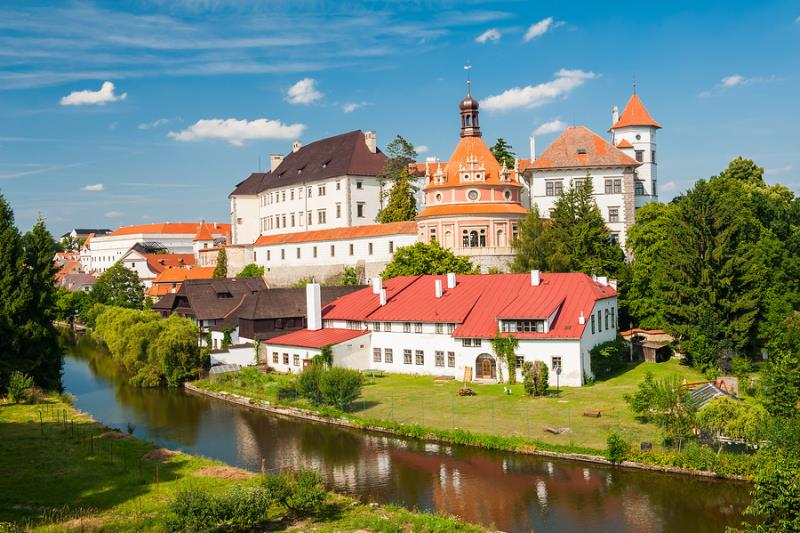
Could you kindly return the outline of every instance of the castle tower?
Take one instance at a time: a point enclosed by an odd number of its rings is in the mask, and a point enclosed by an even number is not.
[[[612,135],[612,144],[641,164],[636,170],[635,184],[636,194],[636,208],[640,207],[649,201],[657,201],[657,164],[656,131],[662,127],[650,115],[638,95],[634,86],[634,92],[620,116],[615,105],[612,114],[612,125],[609,130]]]
[[[198,227],[197,232],[193,240],[193,251],[196,259],[199,259],[199,254],[202,249],[211,248],[214,246],[214,238],[210,229],[203,219]]]

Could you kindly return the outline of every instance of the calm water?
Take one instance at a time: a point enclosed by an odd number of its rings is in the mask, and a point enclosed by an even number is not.
[[[138,389],[127,385],[107,358],[96,357],[90,344],[81,344],[65,362],[64,387],[76,397],[76,406],[109,426],[125,429],[128,423],[135,424],[135,436],[169,447],[258,471],[263,457],[268,469],[307,466],[321,471],[331,489],[367,500],[456,514],[471,522],[493,525],[504,531],[611,532],[721,532],[725,525],[738,524],[748,500],[748,485],[598,466],[454,446],[439,445],[345,429],[276,416],[177,390]]]

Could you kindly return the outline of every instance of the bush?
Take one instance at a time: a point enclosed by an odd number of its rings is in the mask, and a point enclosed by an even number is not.
[[[282,505],[296,516],[307,516],[318,512],[327,495],[321,477],[317,472],[309,470],[300,470],[296,472],[276,475],[266,477],[264,481],[264,489],[271,500]]]
[[[623,338],[618,336],[615,340],[606,342],[596,346],[590,351],[591,365],[592,371],[597,379],[603,379],[609,377],[617,371],[625,366],[629,353],[629,348],[626,342]]]
[[[234,485],[219,501],[220,510],[223,515],[222,519],[227,526],[233,526],[228,528],[237,531],[247,531],[255,529],[265,524],[268,518],[268,512],[272,501],[269,494],[264,488],[256,486],[248,486]]]
[[[33,377],[18,371],[11,372],[8,388],[8,400],[15,403],[28,403],[30,400],[30,390],[33,386]]]
[[[541,396],[545,395],[549,386],[548,381],[548,370],[546,365],[541,361],[525,361],[522,366],[523,380],[523,384],[526,394],[533,396]]]
[[[323,401],[327,404],[332,405],[345,412],[360,394],[362,385],[362,376],[358,371],[339,367],[334,367],[321,373],[319,386]]]
[[[612,432],[607,439],[607,452],[606,450],[607,457],[612,463],[619,464],[625,460],[630,450],[630,447],[623,437],[616,433]]]
[[[221,496],[212,496],[206,490],[192,487],[179,492],[169,506],[170,513],[165,522],[165,529],[170,532],[189,532],[246,531],[261,529],[267,521],[271,500],[270,495],[265,488],[257,486],[243,486],[237,485]]]
[[[476,394],[473,389],[472,389],[468,387],[463,387],[458,389],[458,395],[461,396],[473,396]]]
[[[198,488],[190,487],[189,489],[179,491],[174,499],[169,505],[169,515],[165,521],[165,531],[179,533],[191,531],[200,533],[218,531],[217,524],[220,517],[218,502],[206,491]]]
[[[323,399],[320,384],[322,375],[325,371],[322,364],[315,362],[304,369],[297,379],[297,391],[299,395],[311,401],[316,406],[322,405]]]

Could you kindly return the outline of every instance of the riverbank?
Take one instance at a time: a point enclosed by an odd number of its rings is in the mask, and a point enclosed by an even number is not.
[[[191,488],[202,489],[219,496],[234,487],[259,484],[261,476],[214,461],[161,448],[100,424],[59,397],[52,396],[35,405],[0,404],[0,470],[5,474],[0,492],[0,531],[10,530],[59,531],[67,530],[162,531],[170,505],[179,491]],[[365,505],[344,496],[328,493],[323,512],[301,521],[292,519],[277,509],[270,509],[271,530],[313,529],[317,531],[391,530],[481,531],[485,529],[448,517],[414,512],[391,506]]]
[[[205,380],[183,384],[186,390],[267,412],[346,427],[415,438],[431,442],[456,444],[606,465],[613,464],[606,457],[605,450],[587,446],[555,444],[518,435],[501,435],[470,431],[454,425],[450,429],[408,421],[388,420],[361,416],[362,411],[344,413],[328,407],[316,408],[303,401],[301,406],[277,400],[275,392],[279,384],[275,381],[259,384],[241,384],[233,390],[225,390],[226,384]],[[749,481],[753,456],[726,454],[717,455],[710,450],[698,447],[690,454],[667,450],[631,451],[621,466],[636,469],[713,478],[721,478],[739,481]],[[439,416],[448,414],[446,407],[439,401],[438,408]],[[517,422],[522,426],[524,418],[520,418]]]

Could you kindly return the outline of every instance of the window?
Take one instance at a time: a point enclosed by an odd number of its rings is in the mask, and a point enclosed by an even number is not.
[[[578,178],[574,180],[573,185],[575,189],[581,188],[582,187],[586,184],[587,180],[586,178]]]
[[[266,257],[267,261],[270,261],[271,259],[271,252],[272,251],[268,250],[267,251]]]
[[[307,198],[311,198],[312,196],[312,188],[313,187],[309,186],[307,188]]]
[[[383,327],[385,332],[391,332],[392,330],[392,323],[390,322],[384,322]]]
[[[338,179],[336,182],[336,190],[340,190],[341,188],[341,183]]]
[[[284,214],[282,215],[281,216],[281,224],[283,228],[287,227],[286,215]]]
[[[284,327],[283,319],[281,318],[277,318],[274,323],[275,327],[275,329],[283,329]]]
[[[373,254],[373,243],[369,242],[371,243],[368,243],[368,254],[371,255]]]
[[[635,150],[635,158],[637,162],[643,162],[643,155],[644,151],[642,150]]]
[[[435,333],[438,334],[443,334],[444,330],[443,325],[442,323],[435,323]]]
[[[391,255],[394,251],[394,245],[393,241],[389,241],[388,246],[389,252]]]
[[[404,364],[412,364],[412,351],[409,349],[404,349]]]
[[[360,321],[347,321],[347,329],[354,330],[361,330],[362,326]]]
[[[318,223],[321,224],[325,224],[326,222],[326,210],[322,209],[318,211]]]
[[[613,182],[613,188],[614,186],[613,192],[617,194],[621,193],[622,191],[622,180],[620,179],[614,179]]]
[[[424,365],[424,351],[422,350],[416,350],[415,355],[415,364],[418,365]]]
[[[613,192],[613,179],[605,179],[605,194],[612,194]]]
[[[609,317],[610,313],[608,309],[606,309],[604,314],[605,316],[605,329],[608,330],[609,328]]]
[[[619,218],[619,208],[617,207],[609,207],[608,210],[608,221],[611,223],[615,223],[620,221]]]
[[[616,328],[616,316],[615,309],[613,306],[611,309],[611,326],[612,328]]]
[[[356,188],[359,189],[363,189],[363,182],[361,181],[356,181]]]
[[[403,325],[403,332],[406,333],[410,333],[411,331],[411,323],[409,322],[404,322]]]
[[[651,150],[651,161],[654,165],[656,162],[656,153],[654,149],[652,152]]]
[[[317,258],[317,246],[313,246],[313,257],[316,258]]]
[[[364,216],[364,208],[365,204],[362,202],[358,202],[356,208],[357,206],[357,217],[363,218]]]
[[[594,334],[595,334],[595,319],[594,315],[591,315],[591,321],[590,319],[591,325],[591,333]]]
[[[559,371],[558,370],[562,369],[562,357],[560,356],[552,356],[551,359],[551,367],[552,371],[557,373]]]
[[[384,362],[389,364],[393,363],[393,350],[390,348],[385,348],[384,351]]]
[[[293,365],[296,367],[298,367],[300,363],[299,362],[299,355],[297,354],[293,354]]]
[[[462,339],[462,346],[467,347],[480,347],[481,345],[481,339],[477,338],[466,338]]]
[[[440,367],[444,367],[444,352],[442,351],[436,351],[435,354],[435,366]]]
[[[312,213],[313,212],[309,211],[307,213],[307,224],[309,227],[312,223]]]
[[[448,367],[454,368],[455,366],[455,353],[453,352],[448,352],[448,364],[447,362]]]
[[[289,365],[289,354],[287,353],[283,353],[283,364],[285,365]]]
[[[302,199],[303,197],[303,188],[301,187],[302,188],[298,188],[298,199]]]
[[[478,200],[479,196],[479,192],[476,190],[472,190],[468,191],[467,196],[469,200],[474,201]]]
[[[522,356],[515,356],[515,367],[516,369],[520,369],[522,366],[524,361],[524,357]]]
[[[378,362],[379,364],[382,360],[381,353],[381,348],[373,348],[373,362]]]
[[[545,187],[546,185],[546,196],[553,196],[555,195],[554,190],[554,182],[552,181],[547,181]]]
[[[285,260],[285,249],[281,249],[281,260]]]
[[[533,332],[544,333],[546,328],[545,320],[518,320],[514,321],[502,321],[502,328],[503,332]]]
[[[279,364],[279,356],[278,352],[273,352],[273,355],[272,360],[273,364]]]
[[[417,333],[422,333],[422,323],[415,323],[414,326],[414,332]]]
[[[341,205],[342,204],[338,203],[336,205],[336,218],[341,218]]]
[[[354,244],[350,243],[349,246],[349,255],[352,256],[354,255]]]
[[[611,232],[609,235],[609,242],[612,244],[619,244],[619,233],[617,232]]]
[[[433,227],[429,229],[430,235],[430,240],[431,242],[435,242],[437,240],[436,237],[436,229],[437,228]]]
[[[335,256],[335,245],[330,245],[330,256],[333,257]]]
[[[603,330],[602,323],[602,314],[601,310],[598,310],[597,312],[598,332],[600,332]]]
[[[452,335],[454,332],[456,325],[455,323],[448,323],[447,326],[447,333]]]
[[[301,258],[301,248],[297,247],[299,248],[296,248],[296,258],[299,259]]]
[[[290,200],[294,200],[294,191],[293,188],[290,192]]]
[[[377,331],[377,332],[381,331],[381,324],[380,322],[376,322],[372,324],[372,327],[373,331]]]
[[[643,181],[639,180],[635,180],[635,195],[644,195],[645,193],[644,185]]]
[[[284,202],[286,201],[286,192],[284,189],[281,194],[281,201]]]
[[[324,185],[320,185],[319,187],[318,185],[318,196],[325,196],[326,192],[325,191],[325,187]]]

